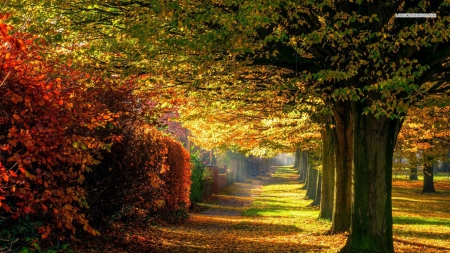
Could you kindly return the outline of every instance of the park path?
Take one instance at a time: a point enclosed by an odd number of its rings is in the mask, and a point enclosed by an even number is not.
[[[301,185],[297,180],[298,176],[294,175],[290,178],[275,178],[270,175],[277,169],[273,168],[269,174],[253,179],[235,183],[217,195],[213,195],[200,205],[206,210],[196,213],[192,213],[188,221],[180,226],[159,226],[160,236],[160,243],[152,252],[327,252],[331,247],[310,240],[318,236],[311,233],[305,234],[303,230],[298,228],[291,224],[279,224],[279,217],[243,216],[243,212],[251,208],[252,202],[260,196],[264,185],[289,183],[300,189]],[[302,199],[304,193],[297,197]]]
[[[92,253],[109,252],[113,253],[180,252],[210,252],[215,253],[234,252],[337,252],[345,243],[347,234],[330,235],[326,234],[332,224],[328,221],[318,219],[318,208],[309,206],[313,200],[304,200],[305,193],[294,169],[286,166],[273,169],[270,174],[231,185],[219,194],[212,196],[199,205],[204,209],[200,212],[192,213],[187,221],[180,225],[157,224],[141,226],[127,226],[119,224],[112,230],[106,229],[102,236],[89,243],[81,243],[72,252],[87,252]],[[431,220],[428,219],[430,214],[435,211],[426,212],[425,218],[417,219],[416,203],[423,203],[425,198],[434,198],[414,193],[418,186],[397,182],[394,194],[398,222],[394,226],[394,244],[396,252],[450,252],[447,238],[449,233],[446,208]],[[450,192],[448,188],[444,193],[437,195],[433,203],[448,201]],[[432,210],[433,206],[423,205],[420,207]],[[444,219],[437,218],[444,215]]]
[[[191,213],[188,221],[184,225],[161,227],[162,234],[160,239],[162,243],[154,252],[241,252],[246,251],[238,246],[238,241],[239,233],[235,233],[239,225],[245,223],[249,218],[241,215],[244,211],[250,207],[255,197],[259,196],[263,185],[270,179],[267,177],[262,179],[248,179],[243,182],[237,182],[223,190],[220,194],[210,196],[203,203],[199,204],[201,211],[197,213]]]

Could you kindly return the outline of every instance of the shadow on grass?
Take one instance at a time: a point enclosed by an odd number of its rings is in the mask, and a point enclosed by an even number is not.
[[[233,229],[247,231],[259,231],[263,228],[266,232],[271,230],[271,234],[276,236],[276,235],[280,234],[289,233],[298,233],[304,231],[294,225],[276,225],[272,224],[270,225],[264,224],[260,224],[253,222],[245,221],[239,223],[232,226],[230,227]]]
[[[295,236],[304,231],[297,226],[289,224],[273,224],[270,219],[253,219],[246,217],[221,217],[205,215],[193,215],[189,222],[181,226],[159,227],[163,232],[161,238],[164,244],[157,247],[153,252],[325,252],[330,246],[318,244],[297,240]],[[293,238],[286,242],[285,238]]]
[[[394,235],[404,237],[426,238],[429,239],[444,239],[450,238],[450,234],[448,233],[433,232],[421,231],[412,231],[398,230],[394,230]]]
[[[450,252],[448,251],[450,248],[427,244],[422,243],[414,241],[414,242],[398,238],[394,238],[394,242],[405,244],[427,249],[429,249],[425,252],[429,252],[428,250],[433,249],[432,253],[433,252],[436,252],[433,250],[441,250],[439,251],[440,253],[442,249],[446,251],[445,252]],[[442,251],[443,253],[444,251]]]
[[[291,201],[285,201],[277,200],[273,200],[273,197],[269,196],[271,197],[259,197],[259,199],[253,202],[256,207],[258,204],[259,203],[264,203],[268,206],[275,207],[283,207],[287,206],[298,207],[298,204]],[[299,199],[303,198],[303,196],[299,196],[302,197],[300,198]]]
[[[243,216],[256,217],[254,216],[269,217],[305,217],[316,218],[318,215],[318,210],[305,209],[299,208],[294,209],[290,209],[282,208],[284,209],[268,208],[250,208],[242,213]]]
[[[167,246],[162,249],[156,249],[152,252],[160,253],[173,252],[190,252],[194,253],[201,252],[247,252],[247,253],[256,252],[260,253],[261,252],[327,252],[330,247],[310,244],[304,244],[298,243],[294,244],[290,243],[289,244],[282,242],[268,242],[246,241],[241,238],[235,239],[235,243],[231,244],[225,241],[221,243],[215,243],[212,245],[203,246],[193,245],[172,245],[172,247],[167,247]]]
[[[437,225],[450,226],[450,220],[443,220],[432,218],[427,218],[409,217],[393,217],[394,224],[409,224],[428,225]]]

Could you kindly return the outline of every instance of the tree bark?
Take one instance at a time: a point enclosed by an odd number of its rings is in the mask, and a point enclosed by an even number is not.
[[[322,173],[320,171],[316,170],[317,172],[316,188],[314,202],[313,201],[312,206],[320,206],[321,202],[321,196],[322,178]]]
[[[312,166],[309,166],[308,173],[308,177],[307,181],[308,181],[307,185],[306,198],[314,200],[315,198],[317,183],[317,179],[318,173],[317,169],[312,168]]]
[[[431,163],[432,162],[424,164],[424,168],[423,171],[424,177],[422,193],[435,193],[436,191],[434,186],[434,182],[433,167]]]
[[[373,114],[363,115],[363,110],[368,104],[360,102],[354,102],[352,105],[352,111],[354,123],[353,178],[353,195],[351,228],[347,242],[341,252],[373,252],[394,253],[392,225],[393,227],[392,214],[391,190],[392,188],[392,160],[395,144],[402,122],[396,118],[392,120],[384,116],[376,118]]]
[[[303,182],[304,184],[305,185],[301,188],[305,190],[307,189],[309,173],[309,152],[307,151],[302,151],[301,167],[301,182]]]
[[[245,167],[246,161],[246,159],[244,155],[240,154],[238,154],[236,160],[237,160],[236,177],[236,181],[238,182],[242,182],[246,179],[248,175],[246,165]]]
[[[301,174],[300,173],[300,168],[301,150],[298,148],[297,147],[295,154],[295,161],[294,168],[296,169],[297,173]]]
[[[327,123],[322,131],[322,142],[323,146],[322,163],[322,177],[321,198],[320,207],[319,218],[332,220],[334,193],[335,169],[335,132],[335,128],[332,129]]]
[[[353,135],[353,120],[350,113],[351,105],[349,101],[337,101],[333,107],[333,113],[336,124],[336,142],[335,149],[336,160],[334,188],[335,188],[332,218],[332,225],[330,233],[333,234],[349,231],[351,220],[351,196],[352,190],[351,185],[352,179]]]
[[[418,174],[417,167],[412,168],[410,169],[409,180],[418,180]]]

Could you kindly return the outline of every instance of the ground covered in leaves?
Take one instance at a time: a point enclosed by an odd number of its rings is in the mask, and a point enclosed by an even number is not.
[[[293,169],[286,167],[280,167],[267,175],[234,184],[218,195],[214,195],[199,205],[201,212],[192,213],[188,221],[181,225],[156,225],[144,228],[126,227],[118,223],[109,235],[104,234],[96,243],[77,248],[76,252],[223,252],[335,252],[345,244],[346,235],[324,235],[331,225],[329,221],[318,219],[318,208],[310,206],[311,200],[304,200],[305,193]],[[421,183],[395,179],[393,192],[394,220],[394,241],[396,252],[450,252],[450,183],[445,180],[436,181],[437,194],[421,194]]]

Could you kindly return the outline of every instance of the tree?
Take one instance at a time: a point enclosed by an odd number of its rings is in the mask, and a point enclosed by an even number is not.
[[[450,148],[450,133],[447,124],[448,113],[450,108],[447,104],[446,99],[440,99],[439,107],[435,105],[422,109],[413,107],[408,111],[409,116],[405,123],[405,125],[400,132],[399,141],[397,149],[401,150],[401,154],[408,158],[408,163],[415,168],[416,178],[417,176],[417,165],[423,165],[423,169],[424,181],[422,193],[432,192],[436,192],[434,187],[433,176],[434,173],[433,168],[438,161],[446,161],[448,149]]]
[[[334,198],[335,178],[335,164],[336,160],[335,157],[335,131],[330,124],[325,124],[324,128],[322,131],[322,142],[323,146],[322,163],[322,182],[321,197],[319,218],[328,219],[332,220]]]
[[[283,112],[283,103],[270,101],[270,97],[281,101],[285,99],[273,92],[265,92],[266,94],[254,91],[255,100],[249,97],[244,101],[211,101],[211,97],[206,97],[192,93],[187,104],[180,108],[180,119],[185,127],[189,129],[196,144],[208,149],[219,148],[225,150],[231,147],[234,150],[258,156],[272,157],[281,152],[292,151],[297,147],[306,150],[313,150],[319,148],[319,126],[311,122],[307,116],[299,111],[289,112]],[[268,105],[268,101],[273,105]]]
[[[448,4],[440,0],[438,7],[430,8],[429,1],[410,2],[406,1],[372,2],[360,0],[355,2],[339,1],[307,1],[297,2],[285,0],[277,2],[263,3],[259,1],[213,1],[167,2],[150,3],[138,1],[122,2],[93,2],[78,4],[62,4],[68,16],[77,21],[67,29],[77,28],[77,32],[94,32],[92,36],[102,32],[111,35],[113,29],[119,33],[102,41],[108,46],[101,49],[117,52],[120,47],[126,49],[126,54],[139,58],[138,52],[147,52],[148,58],[143,57],[135,61],[126,60],[122,67],[136,68],[140,71],[150,71],[151,67],[167,64],[166,76],[175,83],[197,89],[209,90],[219,95],[244,97],[252,92],[241,88],[243,83],[261,82],[262,89],[275,89],[291,95],[293,104],[315,101],[311,97],[320,98],[326,106],[325,110],[332,112],[336,122],[337,141],[336,184],[338,193],[350,193],[350,178],[352,174],[353,185],[350,235],[342,252],[393,252],[391,190],[392,160],[394,146],[408,108],[429,95],[447,93],[448,68],[445,64],[450,54],[447,29],[450,18]],[[394,17],[398,12],[436,12],[437,19],[404,19]],[[335,213],[348,209],[348,200],[343,200],[345,204],[337,206]],[[342,216],[333,218],[333,222],[347,218],[348,212],[344,211]],[[152,31],[148,35],[134,31]],[[92,28],[82,28],[88,24],[94,24]],[[334,201],[340,203],[339,194]],[[179,65],[174,71],[173,62]]]

